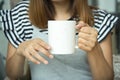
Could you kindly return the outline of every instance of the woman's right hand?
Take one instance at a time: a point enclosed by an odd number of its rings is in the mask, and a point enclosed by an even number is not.
[[[49,53],[50,47],[49,45],[42,40],[37,38],[36,39],[28,40],[30,41],[25,41],[19,45],[19,46],[17,50],[18,55],[24,56],[24,57],[30,61],[34,62],[32,63],[40,64],[42,61],[44,64],[48,64],[48,61],[41,56],[39,55],[39,51],[40,52],[52,59],[53,57],[54,56]]]

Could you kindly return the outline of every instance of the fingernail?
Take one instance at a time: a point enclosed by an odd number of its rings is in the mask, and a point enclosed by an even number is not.
[[[48,64],[48,61],[44,61],[44,64]]]
[[[52,55],[50,55],[49,58],[53,59],[55,57]]]
[[[78,29],[79,29],[79,25],[76,25],[75,28]]]
[[[40,64],[40,62],[37,62],[37,64]]]

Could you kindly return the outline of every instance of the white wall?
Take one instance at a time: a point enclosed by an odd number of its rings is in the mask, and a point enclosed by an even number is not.
[[[92,0],[88,0],[88,2],[91,6],[92,3]]]
[[[116,0],[98,0],[98,7],[102,9],[107,10],[109,12],[115,12],[116,10]]]
[[[3,56],[6,56],[7,52],[7,46],[8,42],[5,36],[4,35],[3,31],[1,29],[0,31],[0,54],[1,52]],[[5,0],[5,5],[2,7],[5,9],[9,9],[10,8],[9,1],[11,0]],[[0,26],[1,28],[1,23]],[[2,0],[0,0],[0,1],[1,1]]]
[[[10,4],[9,6],[10,0],[3,0],[5,1],[5,5],[4,3],[3,9],[10,9]],[[1,22],[0,24],[0,29],[1,27]],[[2,0],[0,0],[1,3]]]
[[[5,9],[9,9],[10,7],[9,2],[10,4],[10,0],[5,0],[4,10]]]

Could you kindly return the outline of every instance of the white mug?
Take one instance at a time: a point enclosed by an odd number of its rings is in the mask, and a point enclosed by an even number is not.
[[[53,54],[73,54],[75,51],[75,41],[76,43],[75,36],[75,31],[76,21],[68,20],[70,21],[64,20],[55,20],[57,21],[53,20],[49,20],[48,23],[48,42],[51,47],[50,53],[51,52]]]

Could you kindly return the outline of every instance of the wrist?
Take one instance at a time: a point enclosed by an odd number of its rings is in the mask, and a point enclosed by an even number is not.
[[[24,57],[22,54],[22,52],[18,49],[20,48],[17,48],[16,53],[17,56]]]
[[[95,47],[90,51],[89,50],[88,55],[96,54],[100,54],[103,53],[99,43],[97,42]]]

